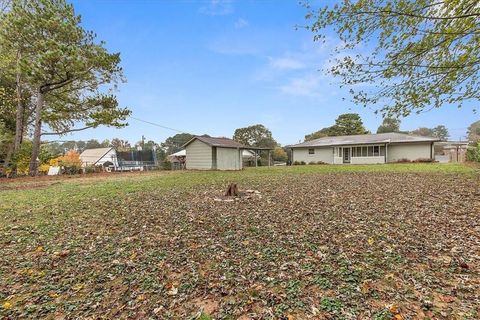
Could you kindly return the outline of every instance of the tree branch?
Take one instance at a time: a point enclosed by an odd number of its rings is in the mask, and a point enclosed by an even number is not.
[[[85,130],[94,127],[92,126],[86,126],[86,127],[75,129],[71,129],[58,132],[47,132],[41,134],[43,135],[61,135],[72,132],[76,132]]]

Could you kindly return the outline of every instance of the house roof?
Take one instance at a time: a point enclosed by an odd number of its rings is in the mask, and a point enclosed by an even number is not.
[[[86,149],[80,154],[80,158],[83,162],[91,164],[95,164],[102,158],[110,151],[115,148],[111,147],[106,147],[108,148],[100,148]]]
[[[195,140],[197,139],[211,146],[217,147],[230,148],[235,148],[246,149],[250,148],[234,140],[228,138],[220,137],[213,137],[195,136],[182,147],[185,147]]]
[[[404,143],[427,142],[432,142],[441,141],[438,138],[419,136],[408,134],[391,132],[393,133],[368,134],[362,135],[333,136],[324,137],[289,146],[287,147],[293,148],[316,147],[328,146],[347,145],[367,144],[384,143]]]

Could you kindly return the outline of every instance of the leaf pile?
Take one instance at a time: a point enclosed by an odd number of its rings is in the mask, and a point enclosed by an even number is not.
[[[176,187],[167,191],[153,188],[97,200],[94,186],[90,198],[78,199],[75,205],[49,204],[36,208],[30,213],[12,211],[0,229],[1,238],[0,283],[0,318],[94,318],[101,315],[106,318],[217,319],[408,319],[428,317],[432,319],[478,319],[480,303],[480,201],[477,177],[464,175],[377,173],[266,175],[242,183],[242,187],[261,191],[262,197],[232,202],[212,201],[223,192],[224,181],[208,181],[194,188]]]

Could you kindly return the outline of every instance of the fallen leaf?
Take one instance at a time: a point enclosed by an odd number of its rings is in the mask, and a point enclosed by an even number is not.
[[[176,295],[177,295],[178,291],[178,288],[176,287],[172,287],[167,293],[169,295],[173,295],[171,296]]]
[[[6,310],[8,310],[12,308],[13,306],[10,302],[6,301],[8,302],[4,302],[2,305],[2,308]]]

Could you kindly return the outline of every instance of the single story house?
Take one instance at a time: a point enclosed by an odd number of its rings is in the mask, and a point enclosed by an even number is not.
[[[373,134],[325,137],[293,145],[288,146],[292,151],[292,162],[322,162],[330,164],[376,164],[403,161],[406,160],[412,161],[422,159],[434,159],[434,143],[440,141],[438,138],[419,136],[401,133],[383,133],[379,134]]]
[[[252,154],[251,150],[270,150],[270,148],[259,148],[246,146],[234,140],[223,137],[211,137],[197,136],[188,141],[184,146],[186,153],[186,169],[205,170],[241,170],[243,166],[244,155],[250,158]],[[248,153],[244,153],[245,150],[250,150]]]
[[[117,168],[118,167],[118,163],[116,150],[112,147],[107,147],[105,148],[99,148],[85,149],[80,155],[80,159],[82,162],[82,166],[86,167],[87,166],[105,166]]]

